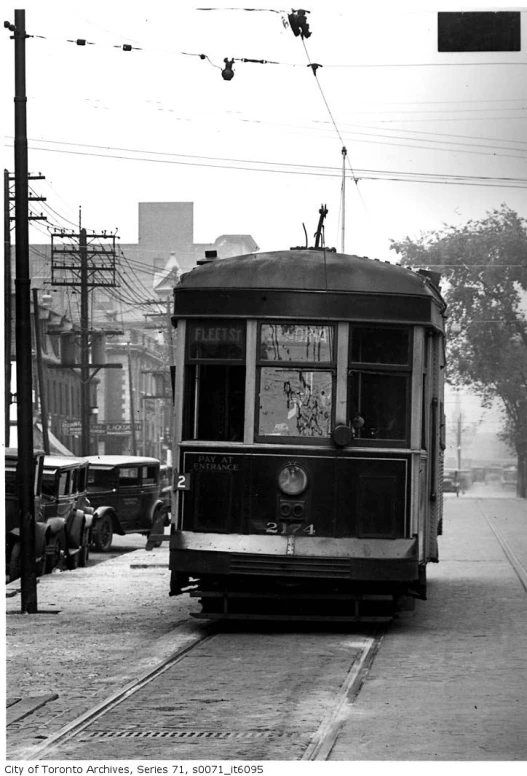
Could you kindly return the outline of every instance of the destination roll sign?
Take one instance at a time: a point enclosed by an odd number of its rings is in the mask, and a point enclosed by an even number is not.
[[[243,323],[226,321],[217,321],[213,322],[194,322],[190,324],[189,349],[189,357],[192,361],[196,359],[213,360],[219,359],[240,360],[244,358],[245,343],[244,338],[245,328]]]

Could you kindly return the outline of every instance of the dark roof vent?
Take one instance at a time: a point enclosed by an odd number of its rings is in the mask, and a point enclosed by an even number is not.
[[[205,259],[202,259],[197,261],[197,265],[199,266],[210,263],[216,259],[217,257],[217,251],[215,250],[206,250],[205,253]]]

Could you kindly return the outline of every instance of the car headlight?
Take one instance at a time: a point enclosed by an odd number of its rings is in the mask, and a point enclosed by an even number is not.
[[[308,482],[307,474],[303,468],[295,464],[289,464],[282,468],[278,475],[278,485],[281,491],[287,495],[298,495],[306,489]]]

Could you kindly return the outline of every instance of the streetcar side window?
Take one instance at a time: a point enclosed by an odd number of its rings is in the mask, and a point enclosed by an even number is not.
[[[410,350],[410,332],[406,329],[400,329],[351,326],[350,362],[348,376],[348,408],[350,420],[356,438],[363,440],[386,440],[403,442],[409,438],[409,404],[411,371]]]
[[[258,437],[276,437],[329,438],[332,424],[335,369],[334,327],[329,325],[299,324],[283,324],[261,324],[259,334],[257,432]]]
[[[242,442],[244,434],[245,388],[246,377],[245,356],[245,324],[237,321],[190,322],[188,332],[185,383],[185,405],[183,435],[185,439]]]

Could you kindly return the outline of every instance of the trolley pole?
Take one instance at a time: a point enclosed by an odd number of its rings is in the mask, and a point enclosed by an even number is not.
[[[15,202],[16,268],[15,287],[16,309],[16,360],[18,448],[17,481],[20,509],[21,571],[21,609],[23,613],[37,613],[37,585],[36,581],[33,453],[32,363],[31,342],[31,305],[29,265],[28,212],[28,159],[26,99],[25,10],[15,10],[15,25],[7,25],[13,32],[15,55]]]

